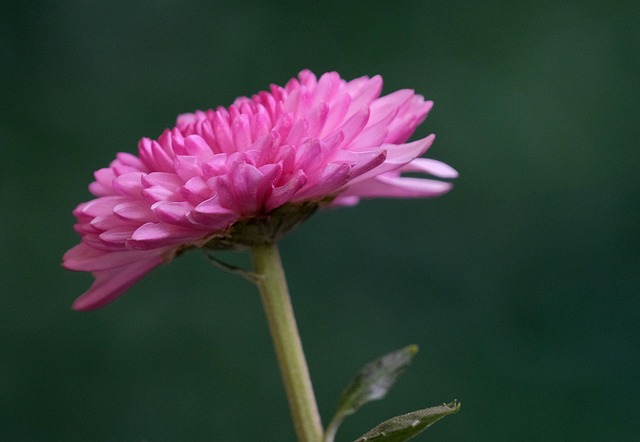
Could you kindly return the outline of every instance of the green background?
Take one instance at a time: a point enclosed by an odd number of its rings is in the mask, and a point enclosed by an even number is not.
[[[539,441],[638,440],[637,402],[640,397],[640,293],[638,131],[640,120],[640,2],[528,2],[342,1],[330,2],[66,1],[5,2],[0,18],[0,283],[0,441],[293,441],[284,395],[256,289],[248,282],[214,268],[195,251],[152,273],[111,306],[92,313],[72,312],[69,304],[89,286],[90,276],[61,270],[61,255],[77,242],[71,209],[91,197],[87,190],[93,171],[108,164],[118,151],[134,152],[141,136],[157,137],[180,113],[230,103],[234,98],[284,83],[305,67],[319,73],[335,69],[345,78],[382,74],[386,93],[406,86],[435,101],[435,108],[415,136],[438,135],[428,155],[451,164],[461,173],[451,194],[433,200],[371,200],[356,207],[321,212],[282,241],[281,250],[320,407],[325,424],[345,383],[365,361],[413,342],[422,350],[386,401],[370,404],[345,422],[337,440],[351,441],[385,418],[458,398],[463,410],[432,428],[420,440]],[[245,263],[244,255],[228,255],[229,261]]]

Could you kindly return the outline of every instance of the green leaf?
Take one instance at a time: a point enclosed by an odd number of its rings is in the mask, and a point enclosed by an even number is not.
[[[361,407],[368,402],[384,398],[404,369],[411,361],[418,350],[417,345],[410,345],[404,348],[385,355],[370,362],[361,368],[353,380],[344,391],[340,399],[336,414],[327,428],[325,441],[330,442],[334,440],[335,433],[345,416],[355,413]]]
[[[353,442],[365,442],[369,441],[380,442],[401,442],[406,441],[416,436],[430,426],[445,416],[456,413],[460,408],[460,403],[456,401],[450,403],[413,412],[390,419],[377,426]]]
[[[404,348],[385,355],[370,362],[361,368],[354,379],[348,386],[343,393],[339,401],[339,412],[344,415],[352,414],[365,404],[371,401],[384,398],[404,369],[411,361],[418,350],[417,345],[411,345]]]

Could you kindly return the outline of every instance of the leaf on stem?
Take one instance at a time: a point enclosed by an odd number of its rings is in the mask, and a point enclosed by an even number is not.
[[[453,401],[451,403],[416,411],[387,420],[374,428],[353,442],[366,442],[370,441],[379,442],[404,442],[416,436],[430,426],[445,416],[456,413],[460,408],[460,403]]]
[[[402,372],[411,361],[418,350],[417,345],[411,345],[383,356],[370,362],[361,368],[353,380],[344,391],[339,401],[338,409],[327,429],[325,441],[332,442],[338,428],[345,416],[355,413],[361,407],[368,402],[384,398]]]

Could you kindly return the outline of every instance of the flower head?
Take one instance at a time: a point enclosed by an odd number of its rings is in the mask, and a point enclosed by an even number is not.
[[[96,198],[79,205],[73,212],[77,219],[75,228],[83,240],[64,255],[63,266],[71,270],[91,272],[95,279],[91,287],[72,304],[78,310],[94,309],[111,302],[152,269],[171,260],[183,250],[195,247],[226,248],[248,246],[275,240],[322,205],[354,205],[363,197],[431,197],[447,192],[452,184],[431,179],[400,176],[404,172],[417,172],[452,179],[458,175],[451,167],[431,159],[419,158],[432,144],[434,135],[407,144],[408,138],[426,117],[433,103],[405,88],[380,98],[382,79],[378,76],[345,81],[336,73],[327,73],[318,78],[306,69],[283,87],[276,86],[252,96],[238,98],[230,107],[179,115],[175,128],[168,129],[156,140],[142,138],[138,145],[138,155],[119,153],[109,167],[98,170],[89,189]]]

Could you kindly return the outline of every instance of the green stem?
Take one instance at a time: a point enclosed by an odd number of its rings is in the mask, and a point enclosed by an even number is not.
[[[298,441],[303,442],[321,442],[323,437],[323,431],[309,374],[291,303],[284,272],[276,244],[264,244],[252,248],[252,256],[258,286],[269,325],[286,391]]]

